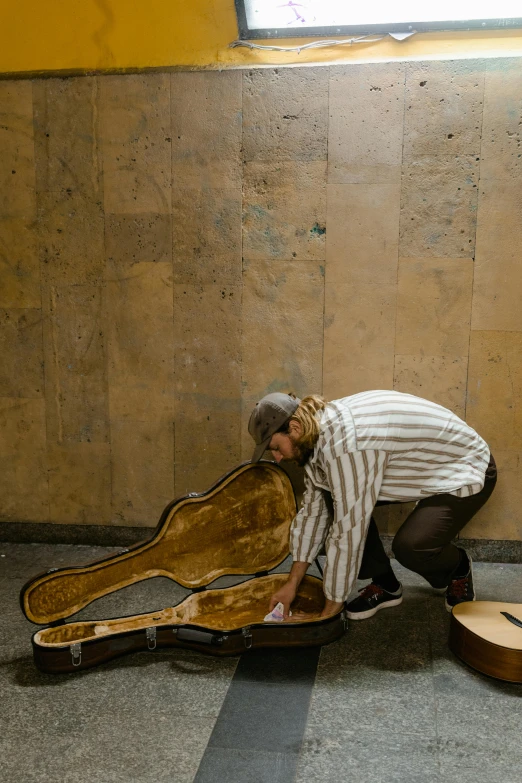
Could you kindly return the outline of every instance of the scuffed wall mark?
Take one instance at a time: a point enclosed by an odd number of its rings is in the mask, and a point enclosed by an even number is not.
[[[513,416],[513,431],[516,431],[516,418],[517,408],[516,404],[517,400],[515,392],[515,386],[512,372],[510,352],[507,345],[504,346],[504,351],[506,358],[507,379],[509,384],[511,400],[511,404],[507,405],[508,410],[512,410]]]
[[[90,96],[90,102],[92,111],[91,115],[92,119],[91,137],[92,145],[91,143],[92,161],[91,174],[94,194],[98,192],[99,185],[98,168],[98,148],[97,144],[98,136],[98,81],[96,77],[92,80],[92,86]]]
[[[316,222],[310,230],[310,233],[314,236],[321,236],[325,234],[326,232],[326,228],[325,226],[321,226]]]
[[[50,321],[51,345],[55,374],[55,393],[54,398],[56,406],[58,430],[58,442],[60,445],[63,441],[63,433],[62,410],[61,404],[62,398],[60,384],[60,371],[58,357],[56,334],[56,324],[55,320],[56,312],[56,287],[52,285],[50,293],[51,304],[50,311]]]
[[[264,217],[268,214],[266,210],[265,210],[261,207],[257,205],[249,205],[247,209],[253,213],[255,217],[259,218],[263,218]]]
[[[109,34],[114,28],[115,24],[113,12],[107,0],[94,0],[94,4],[98,7],[104,18],[104,21],[101,27],[93,33],[92,38],[100,53],[99,65],[103,67],[107,67],[115,62],[113,53],[110,46],[106,40]]]

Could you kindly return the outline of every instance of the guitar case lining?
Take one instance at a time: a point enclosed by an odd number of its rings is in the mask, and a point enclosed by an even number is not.
[[[338,612],[329,617],[279,623],[265,623],[270,596],[285,583],[288,574],[268,574],[288,556],[289,526],[296,512],[295,496],[288,475],[274,463],[245,463],[224,476],[205,493],[188,495],[173,502],[164,511],[153,536],[148,540],[120,553],[84,566],[53,569],[30,580],[21,590],[21,605],[26,617],[34,623],[49,626],[35,632],[32,639],[35,664],[44,671],[57,672],[80,670],[134,650],[168,647],[185,647],[216,655],[234,655],[256,646],[285,646],[325,644],[341,636],[345,629],[344,612]],[[146,614],[95,621],[64,622],[96,599],[135,583],[157,576],[167,577],[194,592],[175,606]],[[319,613],[324,603],[322,580],[308,575],[302,582],[292,612]],[[245,575],[256,574],[253,578],[232,587],[207,589],[212,581],[225,574]]]

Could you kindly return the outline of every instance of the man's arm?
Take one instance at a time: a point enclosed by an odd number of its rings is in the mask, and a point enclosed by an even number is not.
[[[271,597],[269,612],[280,602],[284,604],[284,614],[287,619],[290,608],[302,580],[306,574],[308,568],[315,558],[323,543],[328,525],[331,519],[323,492],[312,483],[309,477],[305,473],[305,492],[303,500],[303,506],[293,521],[291,529],[290,540],[291,550],[294,561],[287,581],[284,586]]]
[[[324,591],[327,599],[334,603],[345,602],[355,583],[359,569],[368,527],[383,479],[386,462],[386,453],[382,451],[358,451],[344,453],[341,449],[333,447],[325,462],[335,508],[335,518],[330,530],[326,544],[327,559],[324,574]]]
[[[324,541],[327,528],[333,519],[329,511],[324,492],[313,484],[310,478],[305,473],[305,490],[302,507],[292,523],[290,537],[291,550],[294,562],[306,562],[310,564],[314,561]]]

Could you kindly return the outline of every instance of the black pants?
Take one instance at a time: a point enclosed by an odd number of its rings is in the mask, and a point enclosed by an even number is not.
[[[496,484],[497,474],[495,462],[492,455],[487,469],[484,488],[475,495],[460,498],[450,494],[441,494],[428,497],[420,501],[399,529],[392,543],[392,549],[397,561],[408,569],[421,575],[435,588],[447,587],[459,563],[459,552],[452,540],[486,502],[490,496]],[[360,579],[376,579],[390,569],[390,561],[385,552],[375,521],[372,516],[364,549],[359,575]],[[376,505],[386,505],[388,503],[379,501]]]

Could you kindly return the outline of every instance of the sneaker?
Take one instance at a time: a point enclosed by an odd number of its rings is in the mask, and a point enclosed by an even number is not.
[[[346,605],[346,615],[349,619],[356,620],[361,620],[369,618],[376,614],[381,608],[388,608],[399,605],[402,601],[402,585],[396,593],[390,593],[372,582],[364,588],[359,591],[359,596]]]
[[[471,558],[468,553],[470,568],[468,574],[463,577],[452,579],[446,591],[445,606],[448,612],[452,611],[453,607],[463,602],[472,601],[476,601],[476,596],[473,583],[473,571]]]

